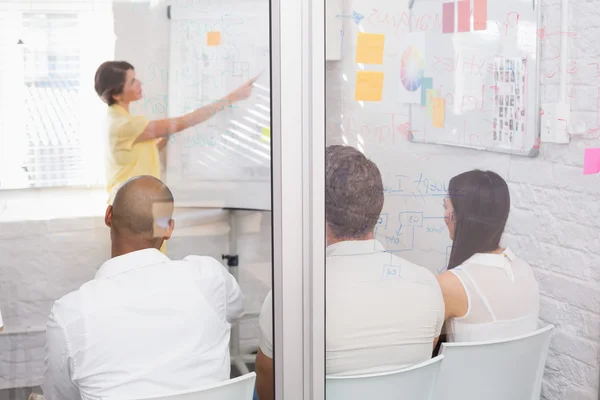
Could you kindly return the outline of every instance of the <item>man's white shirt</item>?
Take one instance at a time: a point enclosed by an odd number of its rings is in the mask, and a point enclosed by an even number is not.
[[[198,388],[230,379],[230,363],[229,346],[231,325],[244,315],[244,297],[237,282],[222,264],[210,257],[189,256],[182,260],[173,261],[156,249],[146,249],[110,259],[101,266],[94,279],[55,303],[47,324],[46,369],[43,387],[45,400],[87,400],[118,396],[145,397]]]
[[[326,374],[338,376],[384,372],[405,368],[431,358],[434,339],[439,336],[444,321],[445,307],[440,286],[432,272],[386,251],[378,240],[344,241],[328,246],[326,264]],[[270,291],[264,302],[259,321],[260,349],[268,357],[273,359],[272,310],[272,295]]]

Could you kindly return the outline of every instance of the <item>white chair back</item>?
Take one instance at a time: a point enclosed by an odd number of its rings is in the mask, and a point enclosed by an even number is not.
[[[542,380],[548,350],[554,326],[550,325],[532,333],[507,340],[467,343],[443,343],[440,352],[445,358],[441,366],[434,396],[434,400],[539,400]]]
[[[252,400],[253,398],[256,375],[253,371],[240,377],[228,380],[209,387],[174,393],[167,395],[148,397],[138,397],[134,395],[127,397],[112,397],[105,400]]]
[[[440,368],[440,364],[444,356],[441,355],[427,361],[405,369],[391,372],[364,375],[344,376],[340,377],[330,376],[326,377],[326,400],[363,400],[367,399],[388,400],[431,400],[435,383]]]

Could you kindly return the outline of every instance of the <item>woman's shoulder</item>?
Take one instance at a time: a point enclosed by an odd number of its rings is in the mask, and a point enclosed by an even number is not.
[[[463,290],[463,285],[458,272],[461,272],[459,267],[454,268],[446,271],[438,275],[437,276],[437,280],[444,293],[459,293]]]

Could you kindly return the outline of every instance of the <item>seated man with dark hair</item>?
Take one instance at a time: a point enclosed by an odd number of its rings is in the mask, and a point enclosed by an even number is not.
[[[172,260],[158,250],[174,230],[173,214],[174,204],[172,194],[163,182],[151,176],[139,176],[126,181],[117,192],[113,204],[107,208],[105,221],[110,230],[113,257],[100,266],[94,279],[56,302],[51,312],[47,326],[46,367],[43,389],[45,400],[98,399],[112,397],[149,397],[198,388],[230,379],[230,359],[229,348],[231,324],[240,318],[244,313],[243,296],[237,282],[221,263],[210,257],[190,256],[178,261]]]
[[[355,148],[346,146],[329,146],[326,151],[325,203],[327,244],[326,257],[326,374],[339,376],[385,372],[402,369],[430,359],[444,321],[444,303],[441,290],[433,273],[425,269],[386,251],[381,243],[375,239],[374,230],[384,205],[384,194],[381,174],[376,165]],[[273,400],[273,382],[272,297],[270,292],[264,303],[260,318],[260,348],[256,360],[257,381],[256,388],[260,400]]]

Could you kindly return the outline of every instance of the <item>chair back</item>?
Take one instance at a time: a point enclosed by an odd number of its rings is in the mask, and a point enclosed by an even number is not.
[[[253,371],[242,376],[222,382],[212,386],[186,391],[179,392],[166,395],[147,397],[138,397],[134,395],[126,397],[116,397],[105,400],[252,400],[253,398],[256,375]]]
[[[383,373],[348,376],[326,376],[326,400],[363,400],[367,399],[388,400],[431,400],[435,383],[444,356],[440,355],[417,365],[401,370]]]
[[[435,400],[539,400],[544,369],[548,350],[554,326],[550,325],[531,333],[511,339],[485,342],[461,343],[443,343],[440,352],[445,358],[441,366],[434,397]]]

